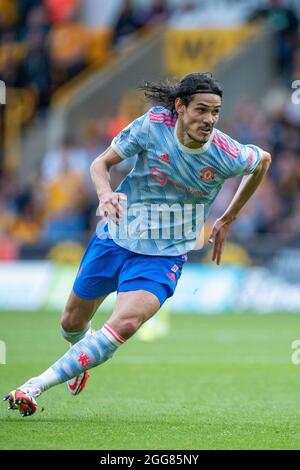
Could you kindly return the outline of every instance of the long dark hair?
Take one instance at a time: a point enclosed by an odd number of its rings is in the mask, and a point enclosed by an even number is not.
[[[195,93],[211,93],[216,94],[222,98],[223,94],[223,90],[220,84],[215,80],[210,72],[200,73],[193,73],[185,76],[179,81],[172,81],[168,79],[155,82],[146,82],[138,88],[143,91],[146,98],[154,104],[152,105],[159,105],[164,107],[173,112],[175,111],[175,99],[179,97],[187,107]]]

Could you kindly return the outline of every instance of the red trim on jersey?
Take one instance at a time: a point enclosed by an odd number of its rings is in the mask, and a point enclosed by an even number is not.
[[[222,150],[227,154],[234,158],[237,158],[239,153],[239,148],[230,143],[227,139],[223,136],[219,134],[215,134],[212,143]]]
[[[164,117],[168,117],[172,119],[177,119],[177,116],[168,114],[163,112],[156,112],[152,110],[150,111],[150,115]]]
[[[246,171],[250,168],[253,162],[254,158],[254,151],[251,149],[249,149],[249,157],[248,162],[245,168]]]
[[[228,140],[225,136],[220,133],[216,132],[218,133],[215,133],[213,141],[217,142],[230,152],[233,155],[238,155],[239,151],[239,148]]]
[[[220,136],[216,136],[214,140],[226,148],[229,152],[233,154],[237,154],[239,153],[239,149],[236,147],[231,145],[230,143],[225,140],[220,138]]]
[[[216,133],[215,136],[218,140],[230,149],[234,151],[238,150],[238,147],[231,142],[227,139],[220,133]]]
[[[176,122],[176,120],[166,117],[162,117],[152,116],[151,115],[150,120],[153,120],[163,122]]]
[[[161,123],[165,122],[176,123],[176,120],[172,119],[165,117],[167,118],[152,116],[154,117],[150,117],[150,121],[163,122]]]
[[[168,114],[160,112],[158,113],[151,111],[150,112],[150,121],[153,122],[162,123],[169,127],[175,127],[176,121],[177,121],[177,117],[175,116],[171,116]]]

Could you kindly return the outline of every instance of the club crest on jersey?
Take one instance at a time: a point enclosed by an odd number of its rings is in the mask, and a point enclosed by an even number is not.
[[[200,179],[205,182],[210,182],[215,180],[216,175],[216,171],[214,168],[210,167],[205,167],[200,171],[199,176]]]

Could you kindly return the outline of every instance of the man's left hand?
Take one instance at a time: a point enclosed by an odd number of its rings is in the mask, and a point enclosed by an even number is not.
[[[223,253],[225,243],[230,227],[231,223],[219,217],[214,224],[211,234],[208,239],[209,243],[213,244],[213,248],[212,261],[219,265],[221,261],[222,251]]]

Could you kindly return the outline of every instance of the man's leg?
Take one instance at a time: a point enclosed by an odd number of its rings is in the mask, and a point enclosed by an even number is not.
[[[24,406],[28,404],[28,400],[33,399],[34,410],[29,409],[27,415],[32,414],[35,410],[36,405],[35,398],[43,392],[57,384],[62,383],[84,372],[105,362],[113,355],[117,348],[135,333],[141,325],[155,314],[160,307],[160,303],[157,297],[148,291],[139,290],[119,293],[113,313],[110,318],[101,329],[92,334],[87,336],[71,347],[67,353],[63,356],[52,366],[39,376],[31,379],[22,386],[17,389],[21,394],[20,400],[24,400]]]
[[[88,300],[80,298],[72,291],[70,295],[61,319],[61,335],[69,342],[71,346],[73,345],[87,336],[92,333],[91,328],[91,320],[100,305],[107,296],[104,296],[94,300]],[[78,395],[84,388],[89,376],[87,370],[67,382],[67,390],[73,395]]]
[[[107,296],[100,297],[94,300],[90,300],[79,298],[72,290],[61,318],[61,329],[62,335],[65,339],[73,344],[84,338],[92,318],[101,304]]]
[[[106,361],[112,356],[116,349],[135,333],[141,325],[155,314],[160,307],[160,303],[157,297],[153,294],[147,291],[139,290],[119,293],[114,310],[111,316],[101,329],[86,337],[71,347],[68,352],[44,373],[34,379],[42,391],[46,390],[59,383],[62,383],[77,375]]]
[[[93,300],[79,298],[72,290],[61,318],[61,332],[63,337],[72,345],[91,334],[91,320],[100,305],[107,296],[103,296]],[[4,399],[9,401],[9,409],[18,409],[23,417],[34,413],[36,409],[36,404],[35,397],[39,396],[42,390],[36,385],[34,378],[28,380],[23,386],[7,395]],[[88,372],[84,371],[73,379],[74,380],[67,383],[70,393],[75,395],[81,392],[85,385],[88,378]],[[29,393],[32,398],[32,402],[27,402],[27,399],[23,392]],[[20,388],[24,391],[19,392]]]
[[[120,292],[117,297],[116,305],[112,314],[108,321],[109,323],[123,338],[128,339],[139,329],[141,325],[153,316],[160,308],[160,303],[157,297],[153,294],[147,291],[141,290],[136,291]]]

